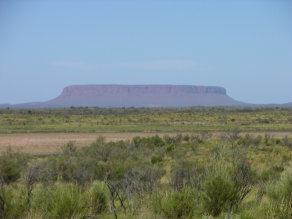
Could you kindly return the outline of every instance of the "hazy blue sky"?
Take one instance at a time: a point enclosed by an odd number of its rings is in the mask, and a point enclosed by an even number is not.
[[[238,100],[253,103],[280,103],[292,101],[292,0],[195,1],[169,0],[137,1],[90,1],[86,0],[74,1],[50,0],[46,1],[14,0],[0,0],[0,103],[16,103],[32,101],[45,101],[58,95],[65,86],[73,84],[176,84],[224,86],[230,96]]]

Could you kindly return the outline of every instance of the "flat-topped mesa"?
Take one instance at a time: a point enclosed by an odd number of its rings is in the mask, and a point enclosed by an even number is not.
[[[243,105],[243,103],[234,100],[226,95],[226,91],[224,87],[203,86],[181,85],[73,85],[64,88],[60,96],[50,101],[43,103],[49,107],[68,107],[72,106],[105,107],[174,107],[197,106],[228,106],[226,105],[234,106]]]
[[[125,94],[129,95],[133,94],[137,95],[142,94],[156,94],[163,95],[167,94],[171,95],[184,94],[217,94],[226,95],[226,91],[224,87],[206,86],[202,86],[180,85],[72,85],[64,88],[61,96],[87,95],[94,95],[115,94],[120,95]]]

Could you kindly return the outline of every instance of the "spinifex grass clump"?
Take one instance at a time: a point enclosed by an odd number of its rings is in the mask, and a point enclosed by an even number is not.
[[[87,205],[87,201],[85,195],[78,186],[70,183],[62,184],[50,187],[39,185],[33,192],[32,213],[32,217],[44,217],[55,218],[59,217],[66,218],[81,218],[88,211],[89,205]]]
[[[194,215],[194,211],[199,208],[198,207],[198,199],[199,193],[195,190],[188,187],[187,187],[180,191],[170,191],[165,193],[157,191],[152,195],[152,208],[155,213],[163,215],[168,218],[183,218],[190,217],[190,218]]]
[[[292,214],[292,166],[288,166],[282,173],[279,180],[278,181],[269,183],[266,190],[268,196],[270,200],[271,207],[275,216],[275,217],[284,218],[290,218]]]
[[[93,183],[89,191],[90,208],[91,214],[94,215],[102,214],[108,212],[109,208],[109,192],[107,187],[105,183],[96,181],[96,182]]]
[[[0,217],[3,218],[23,218],[26,212],[26,192],[24,186],[20,185],[6,185],[2,182],[0,186],[1,186],[0,191]]]

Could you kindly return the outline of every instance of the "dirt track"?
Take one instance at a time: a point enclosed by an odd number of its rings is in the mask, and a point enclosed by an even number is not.
[[[107,141],[129,140],[136,136],[146,137],[151,136],[158,134],[162,136],[166,134],[175,135],[175,133],[146,133],[143,132],[139,133],[32,133],[10,134],[0,134],[0,153],[6,150],[10,147],[15,151],[21,151],[35,154],[39,154],[54,153],[60,151],[61,146],[70,141],[75,141],[76,145],[80,147],[90,145],[99,135],[105,136]],[[275,137],[292,136],[292,132],[272,132],[271,135]],[[222,133],[214,133],[213,136],[217,136]],[[254,134],[259,134],[263,135],[265,133],[251,133]]]

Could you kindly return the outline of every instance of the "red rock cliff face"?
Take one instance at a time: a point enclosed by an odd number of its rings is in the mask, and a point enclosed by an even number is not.
[[[112,94],[119,95],[124,94],[128,95],[149,94],[170,95],[185,94],[217,94],[226,95],[226,91],[225,88],[217,87],[192,86],[167,85],[75,85],[69,86],[64,88],[61,96],[67,97],[77,95],[77,96],[82,95],[105,95]]]
[[[71,106],[82,106],[113,107],[149,107],[153,106],[162,107],[172,107],[195,106],[205,106],[228,105],[241,105],[243,104],[227,96],[225,88],[219,87],[200,86],[178,85],[72,85],[64,88],[62,94],[58,97],[46,103],[51,106],[58,106],[62,107]]]

